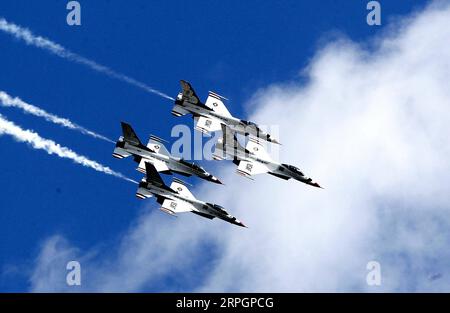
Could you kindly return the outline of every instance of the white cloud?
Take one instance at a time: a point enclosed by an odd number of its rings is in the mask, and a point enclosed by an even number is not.
[[[120,248],[113,254],[86,263],[91,270],[89,290],[158,290],[158,286],[180,290],[223,291],[403,291],[412,290],[449,291],[450,199],[449,187],[450,79],[450,6],[442,2],[391,26],[390,31],[368,45],[360,45],[345,39],[334,41],[319,51],[303,73],[308,79],[307,83],[294,82],[270,86],[259,91],[248,104],[253,109],[252,120],[280,125],[282,161],[296,165],[324,186],[325,190],[315,189],[294,181],[283,181],[271,176],[260,176],[253,182],[237,176],[229,163],[221,172],[227,187],[203,184],[196,191],[199,197],[221,204],[251,227],[245,230],[217,221],[205,221],[189,214],[172,221],[158,212],[144,214],[121,241]],[[381,263],[382,287],[369,287],[366,283],[366,263],[373,259]],[[52,280],[45,284],[48,275],[33,275],[32,290],[53,290]],[[37,269],[42,268],[42,255],[37,261]]]

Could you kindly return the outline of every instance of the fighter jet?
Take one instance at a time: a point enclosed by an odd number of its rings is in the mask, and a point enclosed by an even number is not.
[[[194,163],[188,162],[181,158],[175,157],[171,155],[164,145],[161,139],[152,135],[146,147],[141,142],[133,129],[129,124],[122,122],[122,134],[116,144],[113,154],[115,158],[121,159],[132,155],[137,163],[139,163],[137,170],[145,174],[145,163],[148,162],[152,163],[158,172],[169,174],[173,172],[186,176],[194,175],[211,182],[222,184],[219,179],[209,173],[202,167]]]
[[[140,199],[144,199],[155,196],[158,203],[161,204],[161,210],[166,213],[176,216],[177,213],[187,212],[191,212],[209,219],[218,218],[228,222],[239,226],[246,227],[243,223],[230,214],[222,207],[218,205],[201,201],[196,199],[183,182],[175,178],[174,179],[169,188],[161,178],[156,169],[152,164],[147,162],[145,163],[146,171],[146,175],[140,183],[135,196]]]
[[[226,125],[236,132],[237,132],[246,136],[251,135],[269,142],[279,144],[277,140],[272,138],[271,135],[261,130],[259,126],[253,122],[248,121],[236,118],[232,116],[222,101],[227,99],[215,93],[210,91],[207,99],[205,103],[201,102],[189,82],[182,80],[180,80],[182,91],[178,95],[171,113],[176,116],[180,116],[188,114],[192,114],[195,122],[195,129],[207,134],[221,130],[221,125]]]
[[[292,178],[312,186],[322,188],[318,183],[312,181],[312,179],[307,177],[295,166],[287,164],[275,162],[270,156],[260,142],[250,137],[245,148],[239,143],[235,132],[226,126],[222,126],[222,135],[218,140],[212,157],[217,160],[230,159],[238,166],[237,173],[248,178],[255,174],[268,173],[277,177],[287,180]]]

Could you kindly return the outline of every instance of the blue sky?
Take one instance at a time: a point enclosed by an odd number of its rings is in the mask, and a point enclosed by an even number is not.
[[[229,109],[235,115],[245,117],[251,112],[243,104],[259,89],[271,84],[297,79],[299,71],[306,65],[324,40],[340,32],[355,41],[365,41],[382,31],[389,20],[423,6],[426,1],[381,1],[383,27],[369,27],[366,23],[366,1],[197,1],[193,2],[171,1],[82,1],[82,25],[69,27],[66,23],[66,1],[35,1],[16,0],[0,2],[0,16],[50,39],[79,54],[143,82],[172,96],[179,92],[179,79],[189,79],[202,99],[210,89],[229,98]],[[134,196],[135,186],[119,179],[102,174],[30,148],[3,135],[0,139],[1,152],[0,207],[0,291],[26,291],[29,287],[28,275],[43,240],[56,233],[63,234],[78,248],[87,250],[96,246],[107,246],[127,230],[138,214],[139,204]],[[181,123],[193,124],[189,118],[175,118],[170,113],[172,104],[167,100],[25,44],[4,33],[0,33],[0,89],[6,92],[116,140],[120,133],[120,121],[129,121],[144,140],[150,132],[168,140],[172,126]],[[16,110],[0,108],[0,113],[24,128],[36,130],[41,136],[52,139],[135,179],[141,178],[130,160],[117,161],[111,157],[112,145],[50,124]],[[219,165],[205,162],[205,166],[214,169]]]

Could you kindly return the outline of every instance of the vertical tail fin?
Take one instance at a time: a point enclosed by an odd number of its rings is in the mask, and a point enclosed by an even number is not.
[[[199,104],[200,102],[199,98],[192,87],[190,83],[184,80],[180,80],[180,82],[182,89],[181,96],[182,94],[182,99],[190,102],[194,104]]]
[[[121,124],[124,140],[130,144],[136,146],[142,146],[142,144],[132,127],[128,124],[124,122],[121,122]]]
[[[214,153],[213,158],[219,160],[226,158],[228,156],[234,158],[238,158],[244,156],[249,153],[247,149],[242,146],[238,140],[235,132],[229,127],[222,124],[222,135],[216,144]]]

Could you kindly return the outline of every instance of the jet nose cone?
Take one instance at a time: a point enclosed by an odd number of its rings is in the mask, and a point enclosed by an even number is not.
[[[312,186],[317,187],[323,189],[325,188],[321,187],[318,183],[313,183]]]
[[[218,184],[223,184],[218,178],[212,175],[210,175],[210,181],[211,181]]]
[[[270,142],[276,144],[281,145],[281,143],[275,139],[270,139]]]
[[[245,224],[238,220],[236,221],[236,225],[243,227],[248,228]]]

